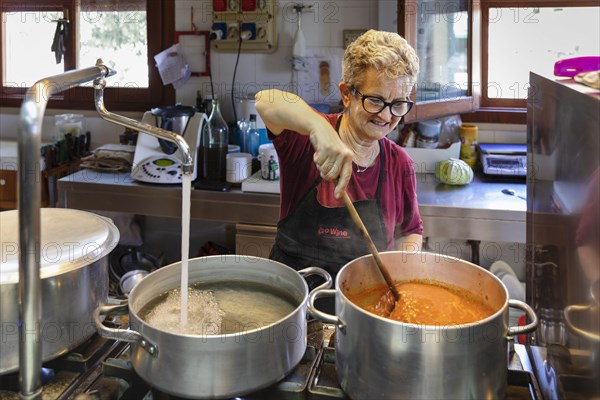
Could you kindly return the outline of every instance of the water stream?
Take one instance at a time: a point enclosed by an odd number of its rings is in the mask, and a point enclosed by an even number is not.
[[[180,326],[183,331],[187,325],[188,301],[188,266],[189,252],[190,230],[191,187],[191,174],[182,174],[182,224],[181,247],[181,285],[180,289],[181,293],[181,311]]]

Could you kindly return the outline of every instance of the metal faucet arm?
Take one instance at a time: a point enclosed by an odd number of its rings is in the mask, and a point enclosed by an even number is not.
[[[112,113],[106,110],[103,99],[103,92],[106,84],[103,78],[94,79],[95,99],[96,110],[102,118],[110,122],[138,131],[144,132],[156,137],[175,143],[179,149],[183,157],[182,170],[183,174],[193,174],[193,158],[188,144],[182,136],[170,131],[157,127],[132,119]]]

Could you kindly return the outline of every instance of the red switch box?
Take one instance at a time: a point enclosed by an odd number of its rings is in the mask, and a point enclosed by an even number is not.
[[[213,0],[213,11],[218,12],[227,11],[227,7],[226,0]]]
[[[242,11],[255,11],[256,7],[256,0],[242,0]]]

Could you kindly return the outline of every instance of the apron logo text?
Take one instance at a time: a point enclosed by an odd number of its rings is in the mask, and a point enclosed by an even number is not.
[[[317,232],[318,236],[326,237],[345,238],[350,238],[350,237],[347,230],[341,230],[337,228],[328,228],[320,227]]]

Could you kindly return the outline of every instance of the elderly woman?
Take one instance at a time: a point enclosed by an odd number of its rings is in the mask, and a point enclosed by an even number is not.
[[[297,269],[312,265],[326,268],[333,276],[351,259],[370,253],[341,199],[342,191],[347,191],[379,251],[398,249],[420,250],[422,239],[422,221],[418,210],[415,175],[412,161],[405,151],[386,137],[403,119],[413,104],[409,99],[418,71],[418,59],[413,48],[400,35],[394,33],[369,30],[348,46],[343,59],[343,81],[338,84],[345,110],[339,114],[322,114],[315,111],[296,95],[272,89],[259,92],[256,97],[257,110],[264,121],[279,156],[281,183],[281,208],[276,241],[269,257]]]

